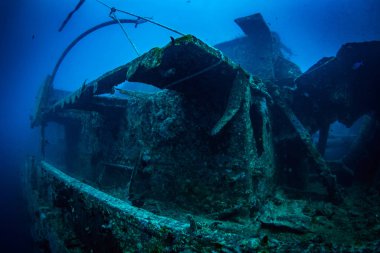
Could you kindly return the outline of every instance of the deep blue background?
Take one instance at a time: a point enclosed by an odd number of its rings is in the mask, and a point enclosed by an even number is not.
[[[33,109],[35,96],[39,86],[47,74],[51,72],[57,59],[66,46],[79,34],[94,25],[108,20],[108,10],[94,0],[87,0],[60,34],[57,30],[67,14],[77,4],[77,0],[56,1],[52,0],[1,0],[0,5],[0,120],[0,248],[1,252],[31,252],[31,242],[28,234],[27,217],[21,195],[19,180],[25,158],[29,155],[38,153],[38,131],[29,129],[29,116]],[[233,22],[234,18],[261,12],[272,30],[278,32],[286,45],[294,51],[293,59],[304,71],[321,57],[334,55],[342,43],[347,42],[380,39],[380,0],[374,0],[257,0],[208,0],[131,0],[127,1],[106,1],[111,5],[155,19],[184,33],[192,33],[210,44],[214,44],[239,37],[243,34]],[[85,79],[91,80],[103,73],[134,58],[135,54],[118,27],[114,26],[95,33],[84,40],[70,53],[63,63],[55,82],[56,87],[72,90],[81,85]],[[130,26],[125,27],[142,53],[156,46],[162,46],[169,42],[169,37],[176,35],[149,24],[144,24],[136,29]],[[129,18],[120,13],[119,18]]]

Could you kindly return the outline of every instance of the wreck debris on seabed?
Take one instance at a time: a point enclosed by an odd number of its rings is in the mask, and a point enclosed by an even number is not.
[[[34,219],[33,236],[45,252],[293,252],[356,252],[364,250],[380,251],[380,237],[379,108],[378,96],[380,42],[345,44],[335,57],[323,59],[302,75],[298,67],[284,56],[278,36],[269,30],[259,13],[237,20],[247,37],[216,45],[220,51],[189,35],[174,40],[163,48],[155,48],[129,63],[107,73],[70,94],[52,88],[50,78],[43,85],[32,121],[32,127],[41,126],[41,137],[42,162],[32,158],[27,162],[26,192]],[[349,126],[364,114],[363,128],[353,147],[341,160],[326,161],[323,156],[331,123],[338,120]],[[116,86],[126,81],[149,84],[159,88],[158,92],[150,94],[125,90]],[[311,135],[319,131],[319,144],[313,144]],[[53,122],[55,133],[49,137],[49,124]],[[360,60],[363,65],[355,67]]]

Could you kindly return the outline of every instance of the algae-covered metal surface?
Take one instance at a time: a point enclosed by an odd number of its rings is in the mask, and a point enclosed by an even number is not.
[[[85,245],[77,245],[78,248],[83,247],[87,250],[99,250],[99,247],[117,252],[133,252],[137,249],[150,251],[169,250],[201,249],[206,252],[215,246],[227,249],[239,246],[240,236],[228,233],[224,234],[217,231],[210,232],[208,228],[193,228],[191,222],[180,221],[167,217],[157,215],[143,209],[135,207],[129,203],[116,198],[67,175],[46,162],[42,162],[40,166],[41,179],[36,179],[43,185],[49,183],[49,191],[46,197],[45,207],[40,214],[44,216],[42,223],[53,222],[55,218],[58,226],[60,222],[57,216],[52,215],[53,211],[61,212],[65,216],[63,226],[58,228],[57,233],[61,233],[62,239],[68,239],[81,241],[87,239],[74,237],[86,236],[88,241],[94,241]],[[67,241],[65,244],[59,247],[67,247]],[[68,226],[70,230],[65,231]],[[104,243],[103,247],[100,242]]]
[[[285,58],[280,49],[281,43],[259,15],[236,20],[247,34],[244,38],[217,45],[222,52],[190,35],[175,39],[162,48],[155,48],[126,64],[108,72],[60,99],[47,99],[54,94],[63,94],[44,85],[32,124],[41,128],[44,159],[40,161],[29,160],[26,178],[27,196],[34,222],[34,238],[46,252],[291,252],[295,250],[303,252],[342,252],[375,251],[380,249],[379,196],[378,147],[378,104],[372,98],[357,111],[351,106],[368,95],[365,91],[355,101],[352,87],[363,78],[368,89],[376,89],[379,78],[372,70],[376,63],[370,52],[378,52],[379,43],[345,45],[335,58],[320,62],[303,74],[295,64]],[[370,113],[355,147],[341,160],[329,161],[323,157],[329,133],[328,128],[334,119],[347,120],[346,124],[366,113]],[[230,60],[227,54],[239,62],[243,54],[235,53],[247,47],[266,56],[265,66],[252,62],[263,55],[256,55],[244,62],[244,68]],[[150,84],[159,89],[153,93],[144,93],[126,90],[119,86],[126,81]],[[358,53],[368,64],[358,69],[350,67]],[[322,91],[336,95],[323,99],[317,98]],[[354,177],[367,170],[374,178]],[[312,135],[320,130],[318,143],[314,143]],[[265,31],[264,36],[255,37],[254,31]],[[362,170],[360,161],[370,160]],[[349,73],[340,78],[338,70]],[[48,133],[49,127],[54,129],[54,135]],[[331,76],[342,81],[333,83]]]

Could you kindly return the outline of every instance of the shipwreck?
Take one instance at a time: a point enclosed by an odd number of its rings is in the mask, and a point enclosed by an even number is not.
[[[336,56],[322,59],[304,73],[286,57],[279,36],[270,30],[260,14],[235,20],[246,35],[242,38],[212,46],[191,35],[173,39],[164,47],[154,49],[82,86],[72,93],[55,89],[52,81],[54,75],[49,76],[41,87],[31,125],[41,129],[41,158],[32,157],[26,162],[25,191],[33,221],[33,235],[40,248],[46,252],[320,252],[357,252],[361,250],[380,250],[380,192],[379,128],[380,42],[349,43],[342,46]],[[336,120],[350,127],[357,120],[361,120],[361,129],[341,159],[329,160],[324,158],[329,139],[329,128]],[[128,90],[126,82],[136,82],[155,86],[158,92],[148,93]]]

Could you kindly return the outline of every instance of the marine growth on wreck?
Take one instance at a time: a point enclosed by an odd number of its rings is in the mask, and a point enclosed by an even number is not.
[[[73,93],[54,89],[52,75],[42,85],[31,124],[41,129],[41,160],[30,157],[25,184],[30,211],[33,217],[33,237],[46,252],[372,252],[380,251],[380,162],[379,158],[380,136],[379,127],[380,41],[344,44],[334,57],[323,58],[304,73],[284,55],[282,43],[276,33],[270,30],[260,13],[236,19],[237,24],[246,33],[244,37],[212,46],[191,35],[169,40],[167,46],[156,48],[82,86]],[[336,136],[328,130],[338,121],[348,127],[359,125],[353,135]],[[132,92],[124,82],[138,82],[156,87],[152,93]],[[328,158],[336,150],[343,150],[341,156]]]

